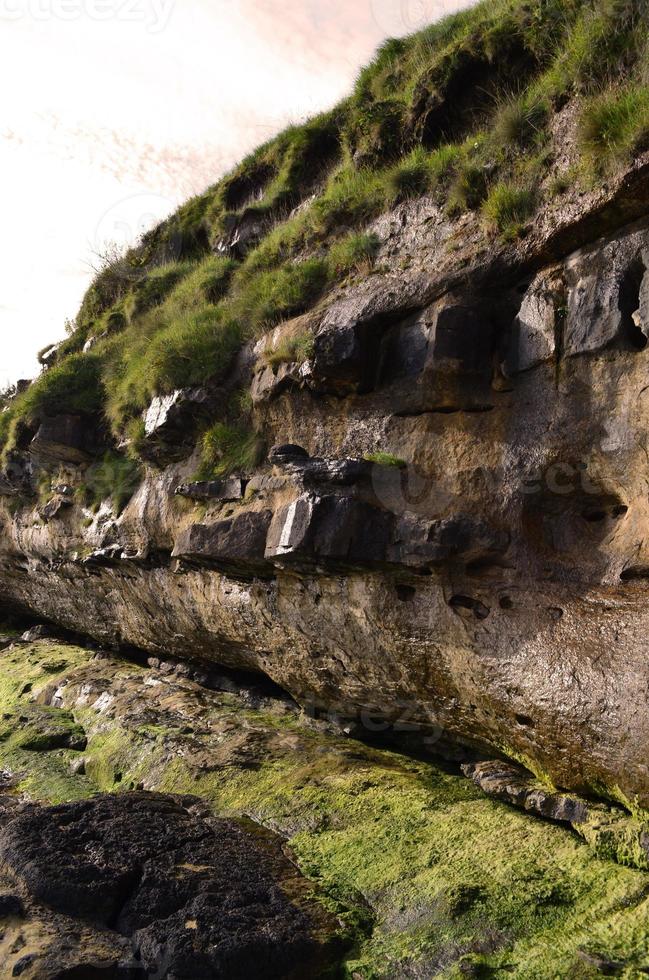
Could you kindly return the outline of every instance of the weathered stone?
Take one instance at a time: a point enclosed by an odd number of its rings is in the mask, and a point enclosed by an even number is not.
[[[201,419],[209,416],[210,411],[214,411],[222,396],[221,391],[198,387],[199,388],[178,389],[167,396],[155,396],[144,416],[144,437],[141,448],[142,457],[155,462],[169,462],[183,457],[191,446],[194,436],[196,423]]]
[[[52,627],[44,624],[39,624],[29,629],[22,634],[20,640],[26,643],[31,643],[37,640],[48,638],[53,636],[56,632]]]
[[[645,234],[636,231],[620,242],[612,241],[579,251],[567,261],[565,270],[568,293],[568,304],[564,346],[566,355],[594,352],[615,343],[627,349],[643,350],[649,335],[649,278],[647,274],[649,251]]]
[[[275,513],[269,532],[265,551],[267,557],[330,561],[364,565],[385,562],[391,515],[368,504],[349,497],[305,495]]]
[[[505,363],[505,371],[510,377],[533,368],[552,358],[555,352],[555,339],[560,313],[556,310],[559,302],[554,281],[541,273],[525,295],[519,312],[513,326],[512,335]]]
[[[271,464],[280,466],[296,464],[301,465],[310,459],[308,452],[300,446],[292,444],[284,444],[272,447],[268,455],[268,459]]]
[[[54,519],[59,515],[61,511],[71,506],[73,503],[69,496],[56,495],[40,508],[39,512],[42,518],[46,520],[50,520]]]
[[[463,772],[488,795],[509,803],[548,819],[570,824],[583,824],[588,819],[588,801],[557,792],[552,792],[543,787],[533,775],[515,764],[498,760],[464,764],[462,768]]]
[[[387,552],[388,559],[394,563],[417,567],[433,564],[461,562],[465,564],[493,559],[504,554],[509,544],[509,534],[462,516],[449,518],[439,521],[427,522],[407,513],[396,522],[391,544]]]
[[[27,453],[11,451],[7,455],[4,469],[0,474],[0,495],[4,494],[11,495],[18,493],[31,493],[34,473],[32,459]]]
[[[198,501],[212,500],[218,502],[230,502],[242,499],[245,492],[246,481],[236,477],[219,480],[201,481],[179,485],[175,490],[175,494],[190,499]]]
[[[171,556],[189,561],[230,565],[235,566],[250,563],[252,569],[264,559],[266,537],[273,513],[269,510],[245,512],[229,519],[220,521],[210,525],[193,524],[178,536]]]
[[[101,442],[94,426],[83,415],[60,415],[43,419],[29,446],[30,455],[39,462],[47,463],[60,461],[72,464],[82,464],[88,462],[96,451],[101,448]]]
[[[253,248],[257,245],[268,226],[268,217],[253,208],[248,208],[241,215],[233,214],[226,215],[224,220],[225,226],[225,234],[215,243],[215,252],[223,254],[231,254],[241,259]]]
[[[282,850],[282,839],[249,822],[209,818],[209,810],[194,798],[135,792],[98,796],[91,800],[52,807],[31,806],[14,816],[0,834],[0,852],[4,863],[37,903],[74,919],[131,939],[136,960],[147,975],[182,978],[223,977],[239,980],[253,976],[273,980],[296,972],[315,977],[334,964],[344,951],[339,924],[334,916],[327,913]]]

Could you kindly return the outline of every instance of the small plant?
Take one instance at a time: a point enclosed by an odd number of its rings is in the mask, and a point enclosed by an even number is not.
[[[384,466],[402,469],[407,467],[407,462],[393,454],[381,451],[376,451],[376,452],[365,454],[363,458],[369,462]]]
[[[269,366],[274,369],[285,363],[292,363],[301,364],[310,359],[313,352],[313,336],[309,333],[305,333],[283,340],[277,347],[264,351],[264,358]]]
[[[375,234],[367,233],[351,234],[334,245],[329,253],[328,264],[333,273],[338,276],[346,275],[354,271],[363,271],[368,272],[373,264],[380,245],[380,240]]]
[[[225,477],[233,473],[245,473],[254,469],[263,457],[265,447],[259,434],[242,425],[231,425],[219,421],[214,424],[204,433],[201,444],[201,467],[199,473],[200,478],[204,479]]]
[[[548,105],[539,98],[519,97],[510,99],[502,105],[498,111],[492,132],[492,138],[496,145],[511,148],[528,146],[536,140],[543,132],[548,118]]]
[[[423,149],[418,148],[394,166],[387,176],[388,196],[391,201],[395,202],[423,196],[430,190],[434,182],[434,177],[429,156]]]
[[[622,90],[607,91],[591,99],[583,109],[580,122],[579,140],[582,153],[595,163],[609,164],[622,160],[635,151],[646,148],[649,142],[649,86]]]
[[[558,197],[563,195],[568,192],[577,179],[577,174],[573,168],[558,173],[552,178],[548,186],[549,194],[553,197]]]
[[[512,186],[501,182],[492,189],[482,207],[482,212],[489,226],[496,229],[507,239],[518,237],[521,233],[525,224],[534,212],[536,203],[536,197],[534,191],[529,188]]]
[[[488,191],[487,172],[483,166],[475,164],[464,162],[458,170],[449,190],[448,203],[448,210],[450,214],[456,214],[468,210],[475,210],[483,203]]]

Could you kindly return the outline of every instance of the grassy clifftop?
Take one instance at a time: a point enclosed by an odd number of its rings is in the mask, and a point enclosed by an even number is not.
[[[126,256],[109,259],[87,292],[69,335],[39,379],[23,394],[7,401],[0,417],[0,446],[6,450],[25,443],[42,416],[71,411],[105,419],[115,443],[127,440],[135,455],[142,430],[142,413],[153,396],[225,377],[240,346],[278,322],[316,305],[333,286],[372,266],[379,243],[368,228],[373,219],[403,200],[431,194],[450,215],[470,210],[481,213],[485,234],[516,238],[544,201],[623,163],[645,147],[649,134],[649,12],[642,0],[487,0],[405,39],[387,41],[358,79],[351,97],[330,112],[285,131],[250,155],[232,172],[146,235]],[[576,106],[581,164],[556,173],[550,184],[543,179],[556,169],[551,128],[557,113],[569,103]],[[207,465],[223,456],[223,443],[245,438],[250,426],[248,399],[236,392],[206,442]]]

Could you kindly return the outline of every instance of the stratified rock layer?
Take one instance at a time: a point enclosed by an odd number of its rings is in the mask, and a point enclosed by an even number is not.
[[[647,634],[649,630],[646,471],[647,463],[649,292],[649,229],[643,215],[649,171],[642,160],[575,211],[537,222],[520,244],[478,248],[474,218],[464,220],[463,244],[457,244],[458,230],[427,200],[404,206],[378,221],[380,273],[340,290],[299,322],[314,335],[309,361],[273,372],[262,355],[269,337],[259,342],[252,387],[257,422],[274,453],[253,474],[236,474],[235,488],[195,482],[196,456],[149,470],[130,503],[119,518],[107,503],[93,516],[78,506],[50,507],[42,518],[29,505],[5,510],[0,540],[0,598],[107,642],[263,672],[301,701],[356,719],[376,716],[514,757],[560,786],[649,805],[649,747]],[[199,396],[191,390],[151,409],[149,438],[159,464],[182,457],[186,423],[182,406]],[[15,491],[28,480],[37,444],[5,478]],[[295,326],[290,323],[273,330],[272,345]],[[410,271],[401,268],[405,255],[417,264]],[[201,406],[219,394],[200,392]]]

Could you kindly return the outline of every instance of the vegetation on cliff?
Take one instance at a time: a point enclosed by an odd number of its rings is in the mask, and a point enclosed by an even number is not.
[[[404,200],[429,195],[450,214],[481,211],[485,234],[515,239],[546,200],[645,149],[649,130],[649,13],[641,0],[485,0],[408,38],[386,41],[371,64],[359,74],[352,96],[329,112],[280,134],[245,159],[236,169],[146,235],[125,256],[110,256],[88,291],[66,341],[48,359],[48,367],[29,390],[7,401],[0,417],[0,445],[6,450],[26,444],[43,416],[58,412],[84,413],[106,423],[116,444],[127,442],[137,455],[144,411],[154,396],[226,377],[241,346],[278,322],[310,308],[347,276],[371,270],[380,244],[369,226],[376,217]],[[567,105],[575,108],[582,166],[557,172],[553,126]],[[237,412],[213,419],[241,430],[249,426],[249,407],[238,405]],[[274,367],[292,354],[282,350]]]

